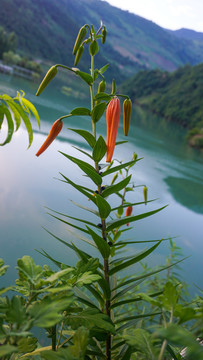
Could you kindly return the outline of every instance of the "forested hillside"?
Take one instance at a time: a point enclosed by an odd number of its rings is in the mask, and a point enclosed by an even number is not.
[[[203,127],[203,103],[202,99],[203,89],[203,64],[195,66],[186,65],[171,73],[163,72],[159,70],[143,71],[139,72],[135,77],[125,82],[122,87],[122,91],[129,94],[133,101],[163,116],[170,121],[174,121],[190,130],[190,134],[195,135],[201,135]],[[203,147],[203,140],[197,140],[201,143],[201,147]]]
[[[172,33],[143,18],[111,6],[107,2],[99,0],[34,0],[1,0],[0,25],[5,27],[6,31],[14,31],[18,38],[18,49],[23,52],[29,54],[36,58],[41,58],[49,60],[52,62],[61,62],[67,64],[73,64],[72,50],[75,36],[80,26],[86,23],[92,23],[98,28],[102,19],[107,28],[108,32],[107,43],[101,57],[97,59],[99,66],[107,62],[114,65],[111,68],[111,77],[115,77],[120,82],[133,75],[139,70],[157,68],[170,71],[174,70],[179,66],[189,63],[193,65],[198,63],[203,62],[203,41],[195,41],[192,39],[181,39]],[[81,68],[87,59],[85,53],[81,63]]]

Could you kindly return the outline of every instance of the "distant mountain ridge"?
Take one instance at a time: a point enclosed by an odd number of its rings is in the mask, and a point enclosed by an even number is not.
[[[185,39],[192,40],[203,41],[203,33],[201,32],[197,32],[197,31],[184,28],[180,28],[182,29],[174,30],[166,30],[173,34],[179,38],[183,38]]]
[[[132,76],[140,70],[157,68],[170,71],[174,70],[178,67],[187,63],[194,65],[203,62],[203,39],[192,39],[185,36],[180,38],[180,34],[167,31],[154,23],[141,17],[119,9],[108,4],[107,2],[99,0],[24,0],[1,0],[0,25],[5,27],[9,31],[15,31],[18,37],[18,46],[20,50],[37,58],[41,58],[48,59],[52,62],[61,62],[66,64],[73,65],[72,49],[78,29],[85,23],[92,23],[98,29],[101,19],[107,27],[108,34],[107,39],[107,43],[104,48],[101,45],[101,52],[102,56],[96,58],[97,66],[103,65],[108,61],[110,64],[111,76],[120,82]],[[86,64],[87,54],[85,52],[81,64],[81,68]]]

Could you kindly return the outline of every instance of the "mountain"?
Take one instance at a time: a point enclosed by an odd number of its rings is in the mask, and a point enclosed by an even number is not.
[[[203,33],[188,29],[184,28],[179,29],[174,31],[172,30],[166,30],[169,32],[173,34],[177,37],[179,38],[191,40],[198,41],[202,42],[203,40]]]
[[[101,46],[101,55],[96,60],[97,66],[103,65],[107,62],[113,65],[110,69],[110,75],[120,82],[133,75],[140,70],[158,68],[165,70],[172,71],[178,67],[187,63],[194,65],[203,62],[203,41],[198,41],[186,38],[179,38],[177,34],[171,33],[152,22],[141,17],[119,9],[108,4],[107,2],[99,0],[31,0],[1,0],[0,23],[7,31],[15,31],[18,38],[18,48],[22,53],[32,54],[32,57],[45,59],[55,63],[63,63],[69,65],[73,64],[72,48],[78,31],[81,26],[86,23],[94,24],[95,28],[99,28],[101,19],[106,26],[108,33],[106,47]],[[87,51],[82,58],[81,69],[87,62]]]
[[[132,78],[128,80],[122,85],[120,90],[130,96],[133,102],[158,114],[166,118],[167,120],[175,122],[189,130],[189,135],[195,136],[195,143],[193,146],[203,147],[203,104],[202,100],[203,88],[203,63],[195,66],[186,65],[171,73],[159,70],[141,71]]]

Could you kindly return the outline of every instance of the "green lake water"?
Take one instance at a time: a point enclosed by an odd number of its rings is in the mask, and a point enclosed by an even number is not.
[[[81,171],[68,160],[61,155],[58,150],[86,159],[84,155],[75,150],[72,146],[78,146],[85,150],[89,150],[79,136],[67,129],[71,127],[87,129],[91,130],[91,125],[87,117],[75,117],[65,120],[63,130],[58,138],[43,155],[37,158],[35,154],[43,142],[53,122],[60,116],[66,114],[76,106],[87,106],[78,99],[72,99],[61,94],[57,80],[51,84],[39,98],[35,96],[37,84],[31,84],[24,80],[0,75],[0,93],[8,93],[14,97],[17,90],[23,89],[28,99],[34,103],[38,110],[41,120],[41,128],[39,132],[33,118],[34,134],[34,140],[31,148],[27,150],[28,142],[27,135],[23,127],[16,133],[11,143],[0,148],[0,162],[1,166],[0,177],[0,255],[10,267],[7,274],[2,281],[3,285],[14,282],[16,274],[16,259],[26,254],[32,256],[37,263],[42,264],[47,261],[36,250],[43,249],[56,259],[68,264],[74,265],[76,258],[71,250],[59,243],[41,227],[45,227],[67,241],[80,242],[83,249],[90,250],[85,243],[79,241],[64,225],[47,215],[45,206],[78,217],[85,217],[86,213],[75,206],[70,200],[90,206],[90,203],[75,190],[66,184],[57,180],[60,171],[78,184],[82,179],[84,186],[89,186],[88,178],[81,177]],[[146,184],[148,188],[149,199],[158,199],[146,206],[142,205],[133,209],[134,215],[168,205],[163,211],[153,216],[135,223],[134,228],[125,234],[125,238],[141,240],[159,239],[169,237],[176,237],[176,244],[181,247],[185,256],[191,256],[181,264],[183,279],[190,283],[192,292],[196,290],[195,285],[202,287],[203,223],[203,155],[185,145],[185,131],[174,125],[140,110],[134,109],[128,143],[117,147],[114,155],[118,160],[129,161],[133,152],[137,153],[139,158],[144,158],[136,164],[132,171],[134,185]],[[166,241],[148,259],[150,265],[164,264],[169,249]],[[134,202],[143,200],[142,187],[137,187],[134,194],[129,193],[127,199]],[[105,138],[106,126],[103,117],[96,128]],[[121,123],[118,133],[118,140],[125,140]],[[138,251],[144,246],[136,245],[128,251]],[[117,199],[112,197],[112,203],[117,204]],[[130,272],[135,272],[137,268],[133,267]]]

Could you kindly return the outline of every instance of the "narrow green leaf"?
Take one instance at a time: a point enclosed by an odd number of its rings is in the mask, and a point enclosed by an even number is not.
[[[104,259],[108,259],[108,258],[110,254],[110,248],[106,241],[100,236],[96,233],[90,228],[87,226],[88,231],[96,245],[100,253]]]
[[[90,154],[83,150],[75,146],[71,146],[74,148],[87,156],[93,160],[93,158]]]
[[[99,92],[101,93],[96,94],[94,98],[96,100],[110,101],[111,100],[111,96],[108,94],[104,92]]]
[[[85,285],[85,286],[97,300],[101,306],[102,308],[104,304],[104,300],[103,296],[100,291],[91,285]]]
[[[92,156],[95,162],[100,162],[104,156],[106,152],[106,143],[102,136],[100,135],[93,149]]]
[[[15,121],[16,127],[15,131],[17,131],[19,129],[21,122],[21,117],[20,115],[13,104],[13,101],[9,101],[7,103],[13,113],[13,114]],[[10,99],[12,100],[12,98]]]
[[[86,162],[83,161],[71,156],[60,151],[59,152],[66,157],[71,161],[75,163],[85,174],[89,176],[94,183],[99,186],[102,182],[102,179],[100,175],[96,172],[95,168]]]
[[[80,258],[85,262],[89,261],[88,260],[91,256],[85,252],[81,250],[78,249],[75,245],[71,244],[68,243],[51,232],[50,231],[43,227],[44,230],[57,240],[74,251],[79,257]],[[52,258],[43,250],[44,254],[46,254],[46,257],[55,262],[58,267],[61,263]]]
[[[120,284],[114,289],[112,290],[115,290],[130,283],[138,281],[142,279],[144,279],[155,274],[170,268],[183,261],[184,260],[186,259],[184,258],[172,264],[167,266],[161,267],[158,269],[147,273],[130,279]],[[160,241],[159,242],[160,244]]]
[[[106,219],[109,215],[111,211],[111,208],[109,204],[101,195],[97,194],[95,194],[96,199],[96,203],[98,207],[99,213],[102,220]]]
[[[84,187],[81,186],[76,184],[77,183],[72,182],[71,180],[61,173],[60,173],[66,181],[69,184],[75,188],[81,193],[87,197],[89,199],[96,204],[96,200],[94,196],[89,193],[85,190],[84,191]]]
[[[21,100],[23,104],[26,108],[30,109],[37,121],[38,125],[39,129],[40,127],[40,120],[39,115],[34,105],[28,100],[23,97],[21,97]]]
[[[161,314],[161,312],[157,312],[155,313],[151,313],[136,315],[134,316],[124,317],[115,321],[115,324],[117,324],[121,322],[125,322],[124,327],[122,327],[122,329],[129,327],[127,325],[127,323],[128,325],[131,320],[136,320],[148,317],[159,315]],[[119,328],[117,330],[118,334],[121,330],[121,328]]]
[[[106,64],[106,65],[99,69],[99,72],[102,74],[108,69],[109,65],[110,64]]]
[[[95,146],[96,142],[96,140],[94,136],[89,132],[85,130],[75,129],[70,128],[68,129],[75,132],[84,138],[90,146],[91,147],[93,148]]]
[[[76,229],[81,231],[85,233],[89,233],[88,232],[87,230],[76,225],[70,222],[64,220],[58,217],[57,217],[54,215],[50,213],[48,213],[49,215],[58,220],[69,226],[76,228]]]
[[[80,208],[90,212],[99,217],[100,216],[98,211],[82,205],[77,203],[72,200],[70,200],[72,203]]]
[[[106,197],[125,188],[127,186],[131,179],[131,175],[129,175],[129,176],[118,183],[111,185],[105,188],[106,189],[102,192],[102,196],[105,197]]]
[[[110,222],[109,223],[107,227],[107,231],[111,231],[112,230],[128,223],[140,220],[155,214],[164,209],[167,205],[165,206],[160,208],[156,210],[148,212],[138,215],[134,216],[130,216]]]
[[[116,146],[119,145],[126,143],[128,143],[128,141],[126,140],[124,141],[120,141],[116,142],[115,146],[116,144]]]
[[[109,270],[109,275],[111,275],[120,271],[140,261],[144,258],[148,256],[151,253],[160,245],[161,241],[159,241],[159,242],[147,250],[145,250],[141,252],[132,259],[129,260],[117,266],[116,266]]]
[[[137,298],[132,298],[124,300],[118,302],[114,302],[111,306],[112,309],[123,305],[136,302],[141,301],[142,301],[142,297],[140,296],[135,297]],[[151,297],[155,297],[160,295],[164,292],[160,291],[149,295]]]
[[[86,305],[90,306],[91,307],[97,308],[99,311],[99,309],[96,304],[91,301],[89,297],[85,294],[83,294],[85,293],[78,288],[76,286],[74,289],[75,296],[76,295],[78,300]]]
[[[125,163],[122,164],[114,167],[112,167],[104,172],[103,171],[102,177],[106,176],[110,174],[118,171],[124,168],[126,168],[131,165],[133,165],[139,160],[134,161],[136,160],[132,160],[132,161]]]
[[[111,209],[113,210],[111,211],[115,211],[119,209],[120,208],[124,209],[125,208],[129,206],[133,206],[142,205],[146,203],[143,201],[142,202],[130,203],[132,202],[127,202],[121,206],[122,205],[120,205]],[[157,199],[152,199],[154,200],[148,200],[147,203],[155,201]]]
[[[98,226],[93,223],[89,221],[81,219],[81,218],[72,217],[72,216],[65,214],[62,213],[51,209],[47,207],[46,208],[48,209],[59,215],[64,216],[62,217],[67,217],[74,220],[78,221],[82,223],[84,223],[97,228],[97,227]]]
[[[10,142],[14,131],[14,126],[13,122],[12,117],[8,108],[3,104],[1,104],[2,107],[7,120],[8,127],[8,131],[7,136],[4,142],[2,143],[0,143],[0,146],[2,146]]]
[[[31,145],[33,140],[33,132],[31,123],[29,118],[19,104],[17,104],[14,102],[13,104],[19,113],[24,123],[28,133],[29,140],[29,144],[28,149]]]
[[[92,119],[94,122],[94,123],[98,122],[104,113],[107,105],[105,102],[102,102],[96,105],[95,106],[92,111]]]
[[[91,86],[93,83],[93,79],[91,75],[85,72],[79,71],[81,70],[76,70],[75,73],[83,79],[87,84]]]
[[[4,113],[1,105],[2,105],[0,102],[0,129],[1,131],[1,127],[3,122],[4,117]]]
[[[87,108],[82,107],[78,107],[74,109],[69,113],[72,114],[74,116],[84,116],[82,115],[87,116],[91,116],[91,111]]]

